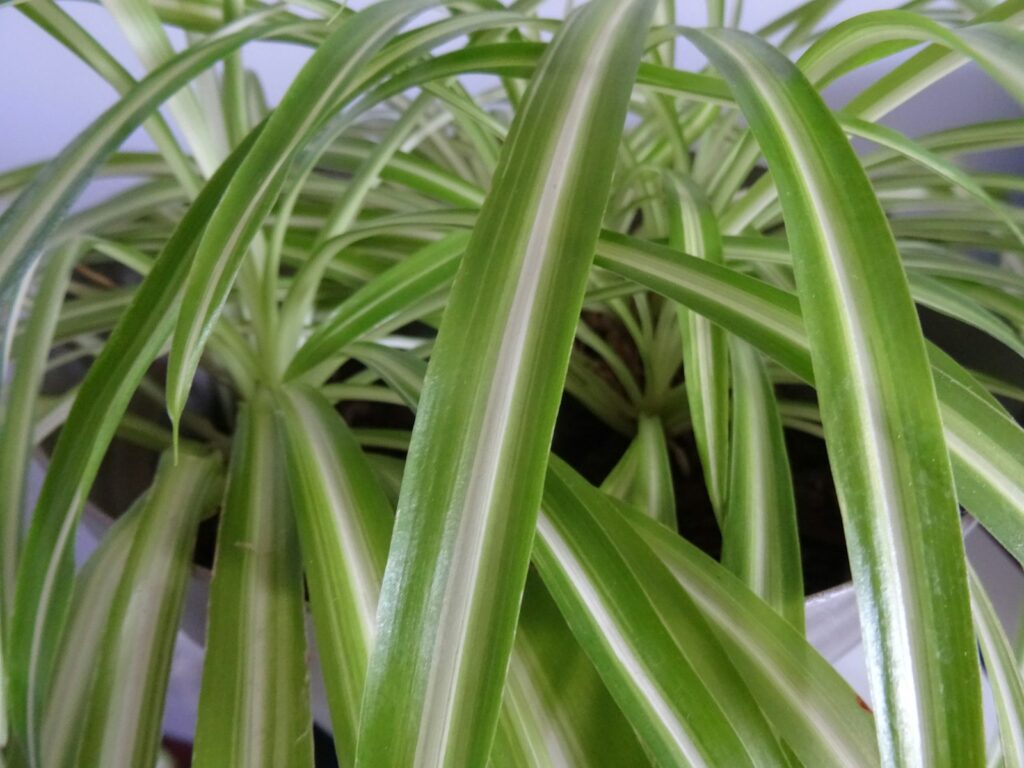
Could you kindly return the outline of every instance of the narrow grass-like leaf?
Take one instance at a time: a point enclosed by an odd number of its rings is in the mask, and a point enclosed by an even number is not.
[[[1003,763],[1006,768],[1020,768],[1024,763],[1024,680],[1011,644],[983,584],[971,568],[969,574],[975,627],[984,660],[987,677],[992,689],[998,722]]]
[[[154,764],[162,737],[163,710],[172,655],[199,521],[218,491],[219,461],[214,457],[182,452],[175,465],[165,453],[141,511],[122,577],[111,606],[91,693],[82,715],[85,720],[82,742],[76,765],[112,767]]]
[[[414,410],[417,406],[427,365],[424,361],[408,352],[390,348],[379,344],[357,343],[348,347],[348,352],[355,358],[369,367]]]
[[[40,276],[30,312],[15,346],[16,363],[11,379],[5,387],[3,410],[0,416],[0,632],[6,634],[14,603],[18,557],[21,544],[27,480],[33,446],[32,431],[37,393],[41,386],[57,321],[70,277],[71,267],[82,249],[76,242],[63,247]]]
[[[731,357],[733,382],[732,451],[730,471],[730,487],[723,531],[722,562],[752,590],[803,634],[804,628],[804,590],[794,494],[781,421],[772,386],[758,353],[743,341],[734,340]]]
[[[17,9],[84,61],[98,74],[110,83],[120,93],[127,93],[135,84],[135,80],[103,46],[52,0],[42,0],[37,2],[20,4]],[[169,168],[182,187],[193,198],[200,186],[198,174],[179,145],[166,121],[157,113],[142,123]]]
[[[168,363],[167,406],[172,422],[177,425],[207,337],[220,313],[251,244],[287,178],[288,167],[298,151],[328,116],[344,106],[344,99],[354,97],[351,87],[362,74],[367,62],[413,14],[435,4],[436,0],[391,0],[354,15],[344,16],[302,69],[270,117],[252,149],[233,176],[202,237],[185,288]]]
[[[83,716],[92,687],[112,605],[115,599],[132,546],[141,510],[146,500],[144,496],[109,528],[98,548],[90,557],[77,575],[74,594],[64,636],[61,642],[52,687],[48,696],[43,722],[46,737],[41,744],[41,764],[58,768],[75,768],[84,722]]]
[[[386,560],[393,512],[360,446],[340,416],[321,395],[304,386],[288,386],[277,396],[280,429],[287,443],[289,488],[298,528],[320,658],[326,685],[334,739],[340,762],[347,765],[354,763],[359,710],[369,656],[373,645],[378,598]]]
[[[969,610],[964,556],[951,471],[921,332],[892,236],[874,194],[846,139],[819,96],[788,60],[757,38],[722,30],[688,33],[729,82],[765,154],[781,195],[801,302],[805,314],[827,442],[844,517],[869,660],[869,676],[880,720],[879,737],[882,754],[896,764],[976,764],[983,756],[980,687]]]
[[[729,348],[725,332],[705,317],[680,306],[678,311],[683,348],[686,389],[695,437],[711,502],[720,526],[723,522],[729,481]],[[670,215],[670,244],[675,248],[717,264],[723,262],[722,243],[715,214],[699,186],[688,177],[675,175],[667,180]]]
[[[469,240],[468,232],[455,232],[436,243],[429,245],[367,283],[341,303],[320,323],[317,329],[295,355],[286,373],[288,379],[298,378],[342,352],[345,346],[363,334],[401,312],[413,299],[429,295],[452,279],[458,267],[460,256]]]
[[[175,52],[154,8],[145,0],[104,0],[104,5],[123,32],[142,63],[148,70],[153,70],[175,57]],[[214,127],[202,111],[190,84],[169,99],[168,108],[186,138],[198,165],[206,177],[213,174],[226,153],[224,143],[215,141]]]
[[[556,604],[536,573],[532,570],[527,580],[505,692],[502,714],[491,756],[491,764],[497,766],[529,766],[537,768],[627,766],[648,766],[650,760],[592,664],[575,640]]]
[[[806,332],[795,296],[738,272],[638,239],[605,232],[597,244],[596,264],[704,314],[730,332],[739,335],[808,382],[814,381]],[[947,437],[953,457],[959,500],[1020,560],[1024,561],[1024,459],[1024,432],[1004,415],[987,408],[977,409],[978,399],[944,385],[935,369]],[[390,296],[425,295],[442,288],[456,266],[456,253],[434,261],[437,271],[427,269],[431,260],[425,254],[417,264],[399,265],[380,279],[381,303],[377,303],[377,279],[352,296],[352,318],[347,317],[348,301],[340,307],[333,321],[323,327],[323,341],[303,353],[301,370],[318,365],[356,337],[396,311]],[[727,240],[734,252],[757,241],[732,238]],[[364,290],[371,313],[364,321],[357,309],[362,306]],[[452,217],[452,224],[468,225],[473,218],[462,213]],[[773,247],[764,252],[788,261],[785,249]],[[975,421],[955,416],[966,410],[973,413]]]
[[[615,510],[599,504],[592,489],[564,464],[552,457],[538,526],[534,557],[544,580],[581,645],[585,649],[647,749],[659,765],[784,765],[781,749],[754,700],[699,611],[661,564],[642,554],[646,547]]]
[[[613,496],[633,505],[671,529],[677,528],[676,507],[669,454],[663,425],[660,418],[643,414],[637,420],[637,435],[602,484],[602,490]]]
[[[434,765],[484,762],[493,737],[555,417],[580,306],[611,179],[612,165],[653,5],[651,1],[591,3],[574,14],[554,39],[519,109],[446,308],[431,362],[414,433],[382,595],[378,632],[363,709],[358,758],[361,765]]]
[[[792,626],[726,569],[696,547],[654,522],[626,510],[622,512],[703,612],[764,711],[783,738],[806,766],[875,766],[880,765],[872,716],[863,708],[855,692],[836,671]]]
[[[145,78],[71,143],[38,174],[0,218],[0,295],[5,295],[34,260],[46,239],[59,225],[64,214],[90,179],[94,169],[108,157],[133,130],[149,117],[160,103],[198,73],[247,41],[285,29],[285,22],[267,21],[277,10],[270,8],[247,16],[183,52]]]
[[[179,290],[188,271],[189,259],[202,228],[238,162],[252,143],[241,145],[206,186],[185,215],[104,346],[82,384],[53,452],[22,552],[9,650],[16,663],[10,669],[12,723],[23,739],[31,743],[37,731],[42,694],[47,690],[56,643],[60,637],[72,583],[71,549],[80,511],[104,454],[140,380],[172,331]]]
[[[808,340],[795,296],[745,275],[638,240],[607,233],[599,242],[596,263],[709,316],[728,330],[753,344],[810,384],[815,382]],[[1024,431],[1010,417],[950,373],[950,365],[969,381],[974,378],[951,360],[938,364],[943,357],[936,347],[929,346],[933,376],[941,406],[943,427],[954,468],[958,499],[1019,561],[1024,560]]]
[[[526,610],[532,633],[528,637],[520,624],[510,666],[510,677],[504,695],[498,735],[492,760],[497,765],[564,765],[569,754],[573,765],[602,765],[607,755],[599,750],[606,743],[618,754],[631,754],[631,763],[639,759],[639,748],[590,664],[567,660],[576,648],[559,617],[546,614],[537,604],[544,600],[543,588],[536,584]],[[336,568],[317,566],[307,568],[309,573],[324,570],[322,583],[337,590],[336,573],[350,573],[364,588],[364,596],[334,595],[340,603],[357,607],[378,591],[386,545],[373,547],[371,540],[390,535],[391,510],[375,480],[379,476],[359,447],[339,416],[319,394],[304,386],[290,386],[279,397],[281,404],[280,424],[289,444],[289,474],[299,520],[300,540],[306,541],[303,521],[325,523],[320,510],[334,509],[336,521],[344,519],[345,538],[327,533],[313,542],[322,551],[325,540],[346,544],[344,557],[322,555],[324,563],[336,563]],[[366,650],[354,647],[352,639],[341,638],[337,648],[350,652],[330,658],[332,644],[319,652],[329,680],[329,698],[362,691],[361,669],[355,659]],[[404,389],[410,409],[416,410],[423,379],[420,367],[413,367],[406,373]],[[351,624],[334,623],[334,632],[351,632],[352,623],[366,623],[365,609],[362,618],[349,616]],[[572,683],[569,691],[554,685],[552,679],[567,676]],[[311,457],[310,442],[317,457],[314,463],[299,465],[298,459]],[[325,474],[316,475],[307,468],[315,463]],[[394,490],[396,497],[402,469],[399,464]],[[542,644],[536,633],[555,636]],[[332,664],[344,666],[342,673],[331,673]],[[567,710],[565,700],[575,700],[575,706]],[[334,618],[343,618],[335,602]],[[375,559],[370,547],[384,552]],[[379,568],[365,560],[380,559]],[[318,608],[314,596],[314,623]],[[356,572],[360,559],[364,568]],[[372,456],[376,465],[382,457]],[[599,735],[590,731],[599,726]],[[549,713],[554,721],[543,719]],[[343,763],[349,761],[341,751]]]
[[[972,391],[946,373],[933,368],[937,390],[941,398],[943,422],[955,474],[959,500],[1019,562],[1024,563],[1024,474],[1021,470],[1024,462],[1024,431],[1007,413]]]
[[[194,757],[196,768],[220,768],[227,766],[282,768],[313,765],[312,728],[306,659],[302,566],[295,520],[289,498],[285,451],[277,429],[271,396],[259,389],[253,401],[242,407],[231,461],[210,592],[206,651],[200,695]]]

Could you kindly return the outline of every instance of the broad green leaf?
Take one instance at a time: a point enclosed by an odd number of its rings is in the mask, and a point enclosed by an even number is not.
[[[578,10],[555,37],[519,108],[446,307],[428,373],[411,446],[378,619],[378,639],[371,662],[363,708],[357,762],[363,765],[474,764],[485,760],[492,741],[543,481],[543,474],[573,336],[611,179],[612,166],[653,5],[649,0],[621,3],[604,0]]]
[[[743,341],[734,340],[731,354],[733,383],[732,442],[729,493],[723,529],[722,563],[800,632],[804,632],[804,589],[795,502],[781,420],[772,386],[758,353]]]
[[[197,768],[244,766],[275,768],[313,765],[312,728],[307,670],[302,565],[295,519],[289,497],[285,450],[276,426],[271,395],[258,389],[253,400],[242,407],[234,443],[225,500],[219,526],[214,572],[210,590],[206,645],[193,761]]]
[[[998,722],[1003,763],[1008,768],[1020,768],[1024,763],[1024,685],[1013,647],[984,587],[974,570],[970,568],[969,573],[975,627],[984,661],[988,680],[992,689]]]
[[[279,429],[284,436],[288,455],[288,479],[308,586],[319,655],[324,675],[336,748],[341,764],[354,763],[359,710],[368,661],[374,638],[377,607],[392,525],[392,510],[360,446],[342,419],[322,396],[304,386],[288,386],[277,395]]]
[[[720,526],[723,524],[729,480],[729,348],[725,331],[704,317],[681,306],[678,311],[683,348],[686,389],[696,442],[711,502]],[[699,186],[686,176],[670,176],[666,182],[670,215],[670,243],[672,247],[717,264],[723,263],[722,242],[714,212]]]
[[[631,504],[673,530],[677,528],[676,505],[672,480],[669,451],[662,422],[659,417],[640,414],[637,423],[637,434],[621,458],[603,482],[601,488],[608,494]]]
[[[41,697],[48,687],[57,639],[61,636],[72,584],[71,549],[80,511],[108,446],[135,389],[171,333],[180,291],[197,238],[238,162],[251,145],[251,139],[236,150],[204,188],[182,220],[116,326],[80,386],[67,421],[54,448],[24,546],[18,576],[14,620],[9,638],[9,658],[16,660],[9,674],[12,722],[19,736],[29,743],[37,737]]]
[[[847,682],[790,624],[720,564],[680,537],[656,523],[626,510],[623,514],[651,547],[651,554],[659,558],[701,610],[769,719],[805,766],[875,766],[880,764],[872,718]]]
[[[143,495],[106,533],[98,548],[90,557],[77,575],[73,600],[58,655],[52,687],[48,694],[43,722],[46,737],[40,744],[41,764],[58,768],[73,768],[76,764],[82,731],[85,725],[83,716],[92,687],[112,605],[122,580],[122,575],[132,547],[142,507],[147,499]]]
[[[250,247],[287,178],[288,167],[298,151],[329,116],[358,94],[353,89],[370,59],[411,16],[436,3],[436,0],[391,0],[354,15],[345,16],[305,64],[270,117],[255,144],[233,176],[198,245],[194,263],[186,283],[168,362],[167,410],[176,428],[206,341],[222,309]]]
[[[696,606],[618,514],[565,464],[552,457],[544,492],[543,510],[538,520],[534,559],[545,582],[574,633],[658,765],[784,765],[781,748],[737,670],[733,667]]]
[[[196,533],[200,518],[216,497],[220,462],[216,458],[182,451],[174,465],[171,456],[165,453],[139,514],[131,547],[108,614],[107,626],[96,663],[95,678],[89,698],[80,714],[85,720],[76,766],[137,766],[154,764],[162,737],[164,701],[186,584],[190,573]]]
[[[33,418],[38,392],[42,383],[56,325],[70,277],[71,269],[82,248],[74,242],[61,248],[40,276],[30,312],[15,345],[16,364],[10,380],[5,387],[3,410],[0,416],[0,599],[0,632],[7,634],[14,603],[17,567],[21,545],[27,481],[34,443],[32,439]]]
[[[827,443],[842,510],[864,629],[871,686],[880,721],[879,740],[883,758],[896,764],[976,764],[983,754],[980,695],[957,506],[937,402],[918,321],[890,231],[868,181],[842,131],[821,99],[790,61],[759,39],[725,30],[687,33],[728,81],[763,150],[781,195],[800,298],[805,317]]]

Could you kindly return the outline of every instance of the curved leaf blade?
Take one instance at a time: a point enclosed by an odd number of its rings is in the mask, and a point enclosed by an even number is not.
[[[725,332],[705,317],[680,306],[678,313],[683,348],[686,389],[695,436],[710,498],[720,527],[723,523],[729,480],[729,347]],[[723,263],[722,241],[715,214],[700,187],[687,176],[671,176],[667,181],[670,216],[670,243],[672,247],[716,264]]]
[[[802,634],[804,630],[804,591],[795,502],[781,419],[772,386],[758,353],[742,341],[734,340],[732,347],[733,397],[733,423],[730,488],[723,529],[722,563]]]
[[[697,609],[660,563],[655,562],[639,538],[613,509],[565,464],[551,457],[533,556],[542,576],[580,644],[584,647],[643,743],[660,765],[779,765],[785,762],[781,749],[756,703]]]
[[[378,635],[364,699],[357,764],[365,765],[480,763],[486,759],[493,736],[549,446],[575,327],[611,178],[612,166],[653,5],[650,0],[627,2],[594,2],[577,11],[554,39],[519,109],[446,308],[428,374],[414,433],[382,595]]]
[[[787,58],[756,38],[726,30],[687,33],[728,80],[779,186],[815,371],[825,433],[842,508],[868,652],[870,681],[882,725],[878,733],[883,756],[897,764],[975,763],[984,758],[979,681],[969,609],[964,556],[948,455],[920,328],[892,236],[872,189],[844,134],[819,96]]]
[[[288,480],[309,592],[315,632],[325,681],[335,745],[342,764],[354,763],[359,710],[369,656],[373,646],[378,601],[391,532],[392,510],[358,442],[334,408],[320,394],[306,387],[288,386],[277,394],[279,428],[284,436],[288,455]]]
[[[24,546],[18,576],[14,615],[8,655],[17,662],[11,666],[10,681],[12,725],[24,740],[37,729],[42,694],[48,687],[56,644],[62,630],[72,583],[71,545],[81,509],[104,454],[135,389],[170,334],[178,305],[179,289],[187,273],[190,256],[205,223],[238,162],[251,145],[255,130],[205,186],[163,249],[146,280],[141,285],[83,381],[52,455]]]
[[[183,451],[174,465],[170,455],[165,454],[139,514],[139,519],[117,592],[111,606],[100,655],[96,661],[95,681],[85,709],[82,742],[76,764],[80,766],[133,766],[154,764],[161,741],[163,712],[172,655],[199,522],[218,490],[219,461],[216,457]]]

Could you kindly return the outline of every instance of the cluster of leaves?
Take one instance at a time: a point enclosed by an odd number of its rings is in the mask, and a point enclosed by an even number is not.
[[[53,0],[30,0],[2,13],[22,12],[122,93],[118,102],[49,163],[0,174],[10,204],[0,219],[0,297],[5,315],[0,493],[0,743],[14,766],[141,766],[155,763],[171,655],[200,520],[218,515],[195,757],[196,766],[308,766],[312,759],[306,614],[310,615],[342,765],[984,765],[978,643],[998,704],[1000,741],[988,751],[1008,766],[1024,766],[1024,689],[1013,649],[964,558],[959,507],[966,509],[1019,560],[1024,556],[1024,434],[1004,406],[1024,392],[962,366],[923,337],[915,305],[931,308],[1024,354],[1024,283],[1020,177],[963,170],[959,155],[1024,144],[1024,121],[980,122],[911,140],[877,121],[963,63],[976,62],[1018,99],[1024,99],[1024,3],[910,1],[902,10],[864,14],[823,29],[834,0],[812,0],[754,35],[736,30],[741,5],[707,1],[708,28],[679,26],[673,1],[591,0],[562,21],[539,17],[532,0],[385,0],[358,12],[325,0],[266,5],[235,0],[103,0],[149,72],[137,81]],[[864,632],[875,712],[871,713],[804,638],[803,581],[784,425],[824,436],[838,492]],[[76,574],[71,556],[81,509],[115,435],[162,453],[152,484]],[[550,452],[555,419],[565,392],[632,443],[600,488]],[[670,444],[692,432],[724,544],[720,563],[677,535]],[[312,54],[277,106],[269,107],[239,51],[257,39],[308,47]],[[819,93],[841,76],[895,54],[908,54],[836,112]],[[353,427],[344,404],[369,402],[416,413],[413,430]],[[35,447],[56,433],[48,473],[26,531],[22,527],[26,472]],[[67,216],[83,188],[102,175],[139,179],[129,191]],[[674,67],[680,37],[709,59],[701,73]],[[85,375],[57,392],[42,387],[47,374],[85,363]],[[153,138],[154,153],[117,151],[139,125]],[[813,384],[816,402],[781,399],[776,384]],[[218,415],[187,401],[195,382],[223,405]],[[128,407],[135,396],[166,405],[166,420]],[[164,28],[186,29],[189,45],[176,52]],[[487,74],[487,87],[467,89],[467,74]],[[874,147],[859,158],[850,136]]]

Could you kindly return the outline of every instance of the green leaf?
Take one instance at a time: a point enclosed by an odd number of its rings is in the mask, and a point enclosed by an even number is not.
[[[78,751],[85,722],[83,717],[93,685],[112,606],[120,587],[146,497],[144,494],[133,506],[108,529],[98,547],[76,576],[75,588],[65,632],[61,640],[52,686],[48,694],[43,720],[46,737],[40,744],[41,764],[61,768],[73,768],[77,763]]]
[[[306,659],[302,565],[293,511],[289,498],[285,451],[276,428],[272,399],[260,389],[252,401],[242,406],[229,471],[228,484],[220,523],[209,603],[207,639],[193,761],[197,768],[240,766],[276,768],[313,765],[312,728]]]
[[[936,398],[918,321],[886,219],[844,134],[821,99],[793,65],[774,49],[753,37],[725,31],[687,33],[731,85],[768,162],[780,192],[801,303],[805,315],[827,443],[841,505],[865,633],[871,687],[880,720],[879,741],[884,758],[896,764],[974,764],[983,759],[980,687],[969,610],[965,566],[956,501]]]
[[[1024,430],[1005,412],[971,390],[945,372],[933,368],[936,387],[941,399],[943,421],[956,479],[958,499],[1018,561],[1024,563],[1024,474],[1021,470],[1024,462]]]
[[[73,579],[71,555],[79,514],[105,452],[139,382],[171,333],[178,302],[178,293],[186,275],[192,251],[207,218],[242,156],[251,147],[251,140],[239,147],[206,186],[179,224],[105,344],[79,388],[78,394],[55,446],[23,549],[17,584],[14,618],[9,639],[9,657],[17,661],[10,670],[11,716],[16,733],[29,744],[38,737],[41,697],[48,687],[57,639],[61,636]]]
[[[301,386],[288,386],[277,395],[279,427],[287,445],[289,486],[309,592],[316,638],[325,681],[336,750],[342,765],[354,763],[359,710],[369,657],[373,644],[378,600],[387,554],[394,513],[355,437],[331,405],[314,390]]]
[[[573,631],[647,749],[659,765],[784,765],[781,748],[743,681],[714,636],[699,610],[619,514],[563,462],[551,457],[533,556],[544,580]]]
[[[767,716],[805,766],[879,766],[873,718],[861,705],[856,693],[831,665],[789,623],[721,565],[682,538],[650,520],[624,510],[624,514],[702,612]]]
[[[502,713],[490,762],[496,766],[594,766],[643,766],[651,764],[629,723],[624,717],[588,658],[574,638],[557,606],[535,572],[531,571],[527,579],[505,691]]]
[[[795,296],[738,272],[635,239],[606,233],[599,242],[595,263],[704,314],[730,331],[753,344],[808,383],[814,384],[809,345]],[[958,499],[1019,561],[1024,562],[1024,431],[1004,412],[963,382],[971,382],[984,391],[971,375],[934,346],[929,344],[933,376],[942,411],[944,430],[955,473]]]
[[[268,8],[245,17],[178,55],[145,78],[83,132],[41,171],[0,217],[0,296],[7,294],[36,258],[46,239],[59,225],[64,214],[90,179],[95,169],[168,97],[200,72],[247,41],[278,32],[286,27],[286,23],[267,20],[277,12],[277,8]]]
[[[729,348],[725,331],[704,317],[681,306],[678,311],[683,347],[686,389],[696,442],[711,502],[720,526],[723,522],[728,488],[729,466]],[[722,243],[715,214],[700,187],[686,176],[670,176],[666,182],[670,215],[670,246],[717,264],[723,263]]]
[[[199,243],[182,298],[182,309],[176,326],[168,362],[167,387],[167,407],[175,430],[205,343],[225,303],[250,246],[287,179],[289,165],[303,145],[325,121],[359,93],[352,88],[363,74],[368,61],[412,15],[434,4],[437,0],[392,0],[342,19],[303,67],[270,117],[255,144],[234,174]]]
[[[348,344],[399,314],[416,299],[429,295],[450,281],[458,268],[459,259],[469,240],[469,234],[465,232],[454,232],[436,243],[430,244],[362,286],[342,302],[322,321],[293,358],[286,373],[286,380],[297,379],[334,357],[341,355]]]
[[[18,4],[18,10],[89,65],[94,71],[106,80],[121,94],[129,92],[137,83],[128,71],[93,37],[89,34],[52,0],[38,0],[34,2]],[[182,187],[193,198],[200,186],[197,173],[176,140],[169,126],[160,114],[156,113],[143,123],[144,127],[165,161]]]
[[[142,508],[118,589],[112,601],[89,700],[80,714],[86,719],[76,766],[134,766],[154,764],[162,737],[162,719],[170,666],[187,580],[190,575],[196,532],[201,517],[214,499],[218,488],[219,459],[183,451],[174,465],[170,456],[165,453]]]
[[[74,242],[61,248],[41,275],[30,313],[16,342],[14,353],[17,362],[10,380],[5,388],[3,413],[0,417],[0,633],[6,635],[14,603],[16,579],[26,499],[26,484],[34,443],[32,436],[33,418],[37,396],[43,379],[55,329],[69,280],[72,266],[82,251],[80,245]]]
[[[975,627],[993,696],[998,721],[1003,763],[1008,768],[1020,768],[1024,763],[1024,684],[1011,643],[981,581],[971,568],[969,574]]]
[[[374,371],[394,391],[398,393],[401,398],[412,410],[416,410],[424,379],[427,365],[424,361],[408,352],[387,347],[381,344],[355,343],[347,348],[348,353]]]
[[[148,70],[153,70],[174,58],[175,52],[152,4],[146,0],[103,0],[103,4],[124,34],[136,55]],[[201,108],[192,88],[189,84],[168,100],[168,108],[186,138],[198,165],[206,177],[212,175],[226,154],[223,139],[217,143],[211,126]]]
[[[723,529],[722,563],[802,634],[804,630],[804,589],[795,502],[781,420],[772,386],[758,353],[742,341],[734,340],[732,347],[733,397],[733,427],[729,493]]]
[[[637,434],[621,458],[603,482],[601,488],[608,494],[631,504],[673,530],[677,528],[676,504],[672,479],[669,451],[661,418],[640,414],[637,423]]]
[[[612,166],[653,5],[649,0],[621,3],[604,0],[581,8],[556,35],[518,111],[447,305],[432,358],[414,432],[378,618],[378,634],[364,700],[357,762],[364,765],[477,764],[486,760],[493,736],[555,417],[596,239],[611,180]]]
[[[810,383],[814,381],[806,333],[795,296],[749,276],[655,244],[604,231],[597,245],[596,264],[703,314],[732,333],[737,334]],[[1019,560],[1024,561],[1024,432],[1015,424],[991,409],[974,409],[978,399],[944,387],[935,371],[947,437],[954,459],[958,498]],[[458,253],[437,246],[443,257],[418,256],[400,264],[368,283],[342,304],[322,330],[324,342],[318,342],[316,352],[299,352],[304,364],[299,371],[319,365],[360,335],[396,313],[415,296],[426,296],[442,289],[456,267]],[[726,238],[730,252],[769,255],[773,259],[788,260],[787,251],[768,238]],[[963,418],[953,421],[957,411],[971,410],[989,426],[983,427]],[[450,216],[452,225],[469,226],[473,216],[459,212]],[[992,268],[963,262],[961,267],[980,270]],[[372,310],[362,318],[363,299]],[[938,348],[930,347],[933,358]],[[991,272],[999,280],[1000,271]]]

